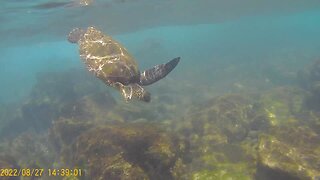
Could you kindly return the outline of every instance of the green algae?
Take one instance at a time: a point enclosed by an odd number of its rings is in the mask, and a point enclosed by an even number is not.
[[[318,168],[318,162],[320,161],[319,146],[320,139],[318,135],[309,128],[305,127],[295,127],[287,127],[275,129],[269,134],[261,134],[258,149],[259,161],[262,165],[274,170],[289,174],[292,176],[303,179],[311,179],[320,175],[320,172]]]
[[[298,121],[295,117],[295,115],[299,114],[303,110],[304,100],[306,94],[307,93],[302,90],[297,88],[287,87],[280,87],[271,90],[263,94],[262,95],[260,99],[264,106],[270,121],[271,126],[280,126],[284,124],[291,123],[295,123]]]
[[[59,123],[68,123],[70,127],[75,126],[74,129],[88,129],[77,135],[78,131],[71,136],[75,136],[72,141],[67,140],[61,141],[56,141],[61,143],[61,155],[60,160],[63,165],[80,167],[86,170],[88,176],[92,179],[110,178],[113,179],[154,179],[154,177],[159,177],[159,179],[172,179],[174,175],[181,174],[183,165],[178,160],[184,149],[182,144],[176,139],[169,133],[162,130],[152,124],[140,123],[132,123],[128,124],[121,123],[87,127],[80,123],[73,123],[71,124],[67,121],[62,121]],[[64,128],[57,128],[62,125],[57,124],[58,126],[54,128],[56,133],[67,133]],[[63,138],[62,135],[57,137]],[[59,132],[60,129],[64,132]]]
[[[249,166],[245,163],[221,163],[211,170],[203,170],[193,173],[191,180],[202,180],[204,179],[209,180],[249,180],[253,179],[253,174],[254,174],[251,169],[246,166]]]
[[[209,141],[224,142],[226,141],[230,143],[237,142],[244,140],[252,129],[257,130],[261,130],[266,129],[269,127],[266,113],[264,109],[253,101],[250,97],[235,94],[231,94],[211,99],[207,101],[207,102],[191,108],[184,121],[190,121],[188,129],[202,138],[209,140]],[[225,141],[225,137],[227,138]]]
[[[63,180],[79,180],[79,178],[75,176],[69,176],[67,177],[63,177]]]
[[[48,138],[53,148],[58,152],[62,151],[62,149],[68,146],[74,142],[78,136],[85,132],[85,131],[89,129],[94,125],[90,122],[82,121],[71,119],[62,118],[60,119],[55,121],[50,129],[48,134]]]
[[[16,165],[22,168],[49,168],[54,161],[54,155],[55,155],[53,150],[49,148],[49,145],[46,136],[40,136],[34,133],[26,132],[18,136],[13,139],[8,139],[1,141],[0,145],[1,149],[1,154],[8,158],[12,162],[16,162]]]
[[[60,115],[63,117],[67,118],[71,118],[81,120],[89,120],[92,122],[96,121],[99,122],[104,122],[111,111],[116,104],[115,100],[112,97],[109,93],[94,93],[96,94],[92,94],[86,95],[80,98],[77,101],[66,104],[61,111]],[[116,119],[111,119],[114,120],[118,120]]]

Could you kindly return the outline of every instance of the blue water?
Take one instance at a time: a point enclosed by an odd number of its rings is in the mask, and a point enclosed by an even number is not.
[[[230,12],[227,11],[225,16],[215,22],[215,12],[202,17],[209,20],[202,20],[198,17],[193,19],[188,10],[185,10],[185,18],[177,17],[172,18],[159,14],[152,24],[140,25],[141,19],[131,19],[128,15],[127,20],[134,24],[134,20],[139,25],[132,25],[132,32],[130,27],[122,28],[123,24],[121,19],[110,27],[105,27],[108,22],[108,13],[106,13],[106,19],[96,23],[94,15],[85,15],[84,20],[87,24],[100,27],[106,32],[114,36],[117,40],[121,41],[137,59],[142,68],[147,68],[158,62],[164,62],[175,56],[180,56],[184,59],[179,70],[184,73],[176,73],[179,77],[188,79],[193,77],[192,73],[201,73],[203,67],[207,73],[197,74],[197,78],[205,78],[209,75],[211,67],[226,61],[237,64],[242,64],[248,62],[255,62],[261,65],[267,63],[285,64],[289,70],[294,70],[319,57],[319,50],[320,43],[318,35],[320,31],[320,12],[314,6],[288,13],[284,7],[284,14],[277,10],[269,9],[267,13],[263,12],[252,15],[243,14],[229,19]],[[71,13],[77,21],[81,21],[81,12],[85,13],[87,9],[91,12],[95,5],[87,7],[58,7],[47,9],[37,9],[27,8],[28,3],[4,2],[8,7],[2,7],[2,24],[0,28],[1,46],[1,81],[3,86],[0,98],[4,101],[15,101],[25,96],[34,82],[34,77],[37,72],[63,70],[73,67],[82,68],[80,63],[75,46],[67,42],[65,37],[72,28],[68,23]],[[131,5],[136,9],[136,4],[127,2],[129,4],[112,4],[118,8]],[[205,1],[192,8],[201,10],[201,5],[205,5]],[[182,20],[174,25],[172,19]],[[145,13],[141,12],[141,16],[149,14],[147,9]],[[93,19],[93,22],[87,23],[89,17]],[[177,1],[177,8],[182,8]],[[143,1],[135,3],[143,5]],[[191,22],[185,22],[189,17]],[[161,6],[160,2],[153,2]],[[113,19],[117,19],[117,12]],[[163,2],[163,7],[168,2]],[[80,28],[84,25],[79,23]],[[182,14],[183,9],[179,9]],[[98,18],[102,18],[100,13]],[[38,4],[33,2],[29,4]],[[113,7],[105,7],[109,9]],[[192,66],[196,65],[196,69]]]

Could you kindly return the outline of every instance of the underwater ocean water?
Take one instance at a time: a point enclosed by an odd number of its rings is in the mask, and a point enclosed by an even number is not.
[[[0,8],[0,83],[0,179],[79,179],[164,180],[177,179],[206,180],[320,180],[320,0],[301,1],[297,0],[197,0],[54,0],[2,0]],[[153,84],[144,87],[151,95],[151,102],[147,103],[136,99],[126,101],[121,95],[121,91],[106,85],[87,70],[79,55],[79,48],[90,44],[86,40],[83,45],[68,43],[68,34],[76,27],[84,29],[94,27],[122,44],[135,59],[141,72],[177,57],[181,58],[177,66],[164,78]],[[85,55],[104,55],[99,46],[92,45]]]

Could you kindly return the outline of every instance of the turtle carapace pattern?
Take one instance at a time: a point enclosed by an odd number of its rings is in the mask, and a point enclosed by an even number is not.
[[[80,56],[85,64],[87,69],[106,84],[119,90],[126,101],[130,100],[134,98],[147,102],[151,101],[150,93],[145,90],[142,86],[150,85],[163,78],[173,70],[180,61],[180,57],[175,58],[167,63],[158,65],[141,73],[138,68],[137,64],[134,59],[122,45],[107,35],[103,33],[94,27],[89,27],[85,30],[78,28],[73,29],[69,34],[68,37],[69,42],[74,43],[78,43]]]

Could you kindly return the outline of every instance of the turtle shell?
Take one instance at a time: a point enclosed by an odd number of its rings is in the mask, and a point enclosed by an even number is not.
[[[79,41],[80,56],[86,65],[88,70],[92,72],[99,78],[109,85],[113,85],[116,83],[120,83],[126,85],[136,82],[139,80],[140,73],[138,69],[137,64],[134,59],[121,44],[114,40],[109,36],[104,34],[100,31],[93,27],[89,27],[85,32]]]

